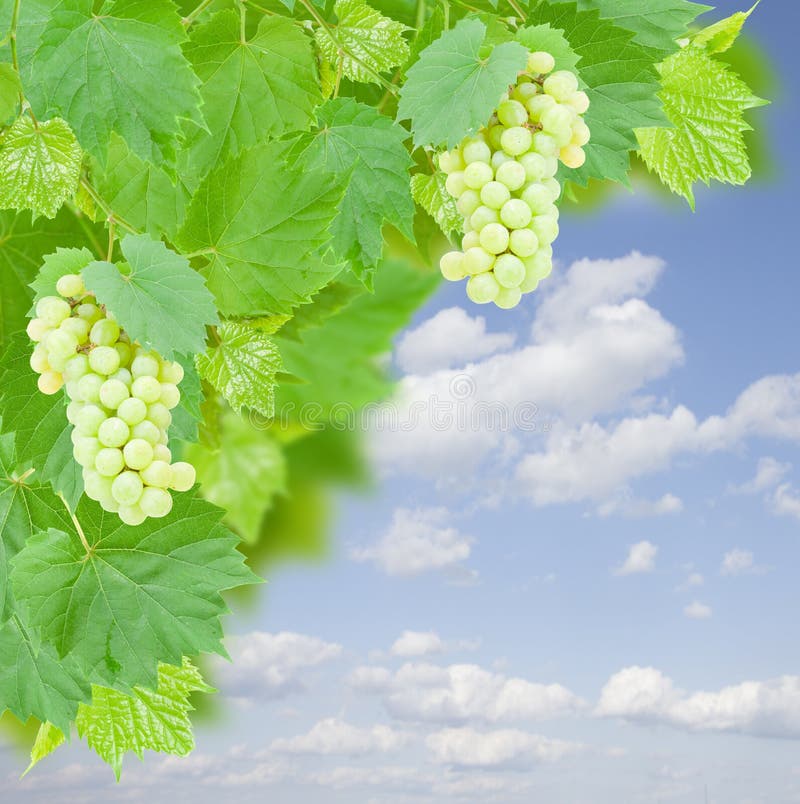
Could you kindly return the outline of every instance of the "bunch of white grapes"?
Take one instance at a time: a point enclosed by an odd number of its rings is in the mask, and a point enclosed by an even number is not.
[[[515,308],[524,293],[532,292],[552,271],[552,244],[559,233],[557,201],[562,191],[556,177],[560,161],[572,169],[583,165],[586,158],[583,148],[590,140],[590,131],[582,117],[589,108],[589,100],[572,71],[554,71],[555,59],[547,52],[530,53],[527,69],[501,101],[488,126],[453,150],[439,154],[439,167],[447,174],[446,189],[457,201],[457,207],[464,220],[463,250],[446,253],[439,264],[444,277],[453,282],[469,277],[466,294],[478,305],[493,302],[502,309]]]
[[[36,315],[26,328],[29,336],[36,344],[29,364],[39,375],[38,388],[50,396],[64,387],[68,396],[67,417],[72,426],[73,455],[82,468],[86,494],[108,511],[117,513],[124,524],[139,525],[148,517],[164,517],[171,511],[173,502],[169,490],[188,491],[195,483],[195,469],[186,462],[172,462],[167,433],[173,417],[170,411],[181,401],[178,386],[184,373],[180,364],[163,360],[160,355],[131,342],[110,313],[96,303],[95,297],[87,292],[79,274],[61,276],[56,287],[60,296],[43,297],[35,306]]]

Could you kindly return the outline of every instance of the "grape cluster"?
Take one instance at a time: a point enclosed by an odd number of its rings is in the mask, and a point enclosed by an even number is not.
[[[172,463],[167,434],[172,418],[171,411],[181,401],[178,386],[184,375],[181,365],[163,360],[160,355],[132,342],[110,313],[96,303],[95,297],[86,291],[81,276],[72,273],[57,280],[57,296],[43,297],[35,307],[36,316],[27,327],[28,336],[36,343],[29,364],[39,375],[38,388],[50,396],[64,387],[68,396],[67,417],[72,426],[73,455],[82,468],[86,494],[108,511],[117,513],[124,523],[137,526],[149,517],[164,517],[171,511],[173,501],[169,490],[188,491],[195,483],[195,469],[186,462]]]
[[[553,243],[559,233],[557,201],[562,189],[556,178],[559,160],[572,169],[585,163],[584,145],[588,144],[591,134],[582,116],[589,108],[589,97],[579,89],[577,77],[569,71],[554,71],[555,59],[547,52],[530,53],[527,69],[501,101],[488,126],[453,150],[439,154],[439,167],[447,174],[446,189],[457,201],[457,207],[464,220],[463,250],[446,253],[439,264],[444,277],[453,282],[469,277],[466,294],[478,305],[493,302],[502,309],[516,307],[523,294],[531,292],[552,272]]]

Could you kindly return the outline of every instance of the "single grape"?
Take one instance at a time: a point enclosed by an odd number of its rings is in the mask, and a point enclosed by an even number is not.
[[[475,304],[485,304],[489,303],[495,299],[499,293],[500,287],[497,281],[492,273],[486,273],[474,276],[467,282],[467,295]]]
[[[480,194],[483,204],[491,208],[499,210],[510,198],[511,194],[509,188],[504,184],[498,181],[492,181],[483,186]]]
[[[120,366],[120,359],[118,354],[114,348],[110,346],[97,346],[89,353],[89,364],[91,369],[99,374],[109,376],[118,370]]]
[[[493,271],[495,278],[500,286],[504,288],[513,288],[518,287],[523,280],[525,275],[525,267],[523,261],[519,258],[511,254],[504,254],[497,258]]]
[[[509,233],[507,228],[503,225],[499,223],[490,223],[481,230],[480,237],[480,244],[486,252],[497,255],[505,252],[509,244]]]
[[[535,83],[529,82],[519,84],[512,93],[511,98],[519,102],[524,106],[531,97],[535,96],[538,92],[538,87]]]
[[[167,460],[160,458],[152,461],[152,463],[140,472],[141,479],[149,486],[166,489],[170,487],[173,481],[173,473],[172,468]],[[158,445],[152,450],[155,457],[160,449],[169,452],[169,450],[161,445]],[[192,486],[194,482],[192,479]]]
[[[80,317],[88,321],[91,325],[104,317],[102,310],[99,307],[92,303],[86,303],[79,304],[75,309],[75,313]]]
[[[577,169],[584,165],[586,161],[586,156],[585,152],[581,147],[574,145],[566,145],[560,152],[560,158],[564,165],[570,168]]]
[[[141,353],[135,356],[131,364],[131,374],[134,379],[145,376],[158,378],[160,367],[160,361],[151,354]]]
[[[548,245],[555,241],[559,232],[559,226],[557,220],[551,216],[544,215],[542,216],[536,216],[531,223],[531,228],[537,236],[540,244]]]
[[[481,247],[477,247],[467,251],[464,256],[464,269],[466,273],[472,276],[490,271],[496,258]]]
[[[537,74],[546,74],[552,72],[555,67],[555,59],[551,54],[543,51],[538,51],[529,54],[527,68],[530,73]]]
[[[155,377],[151,376],[142,376],[134,379],[131,388],[131,392],[132,396],[137,397],[147,404],[151,404],[160,400],[161,394],[161,385]]]
[[[457,199],[464,193],[467,188],[464,178],[464,171],[458,171],[448,175],[445,183],[445,187],[447,191],[452,197]]]
[[[501,125],[492,125],[488,131],[488,145],[497,152],[501,147],[501,140],[505,127]]]
[[[111,347],[118,341],[120,333],[120,329],[117,323],[109,318],[104,318],[95,322],[92,327],[90,333],[90,339],[92,343],[98,346]]]
[[[158,427],[146,419],[134,425],[131,429],[131,433],[134,438],[141,438],[147,441],[154,446],[160,443],[161,433]]]
[[[84,489],[87,496],[91,499],[97,501],[111,496],[111,478],[105,477],[99,474],[96,470],[88,469],[83,472]]]
[[[480,195],[474,190],[467,190],[461,195],[456,204],[459,213],[465,218],[469,218],[481,204]]]
[[[171,451],[164,445],[158,444],[154,446],[153,451],[154,462],[159,461],[169,464],[171,463],[172,457]],[[157,485],[147,481],[149,485]]]
[[[167,516],[172,509],[173,501],[169,492],[163,489],[154,487],[148,487],[143,490],[139,504],[143,513],[148,517],[157,518],[161,518]]]
[[[138,473],[126,470],[117,476],[112,484],[112,494],[115,500],[122,506],[132,506],[137,505],[142,496],[144,488],[142,481]]]
[[[66,298],[72,298],[82,296],[85,292],[85,287],[81,276],[76,274],[68,274],[59,278],[56,284],[56,289],[59,294]]]
[[[546,170],[546,162],[543,156],[535,152],[530,152],[521,156],[519,162],[525,170],[526,181],[531,182],[537,182],[544,178]]]
[[[533,214],[541,214],[551,206],[552,202],[552,198],[551,191],[544,185],[540,183],[534,183],[526,187],[522,195],[522,199],[527,205]]]
[[[100,426],[98,432],[98,437],[101,443],[107,447],[120,447],[126,443],[130,435],[130,428],[123,420],[117,417],[112,417],[105,420]]]
[[[533,231],[529,229],[518,229],[511,232],[510,239],[510,251],[518,257],[523,258],[532,256],[537,250],[539,246],[538,239]]]
[[[579,114],[582,115],[588,111],[590,104],[589,96],[583,91],[574,92],[571,97],[566,100],[566,103]]]
[[[148,518],[139,505],[128,506],[120,505],[117,512],[119,517],[124,524],[131,526],[137,526],[143,523]]]
[[[530,274],[531,279],[535,277],[539,281],[541,281],[549,276],[552,271],[552,255],[547,249],[542,248],[532,257],[525,260],[526,274],[527,278]]]
[[[113,410],[117,410],[121,403],[130,396],[129,390],[123,382],[113,379],[109,379],[104,382],[99,391],[99,397],[102,404],[107,408]]]
[[[545,178],[543,182],[547,179],[555,178],[558,172],[559,166],[559,162],[557,156],[549,156],[544,158],[545,160]]]
[[[465,144],[462,151],[464,160],[467,166],[472,163],[479,162],[490,163],[491,155],[491,150],[487,144],[482,140],[475,138]]]
[[[509,100],[499,105],[497,112],[498,117],[501,123],[509,128],[521,126],[528,122],[529,118],[528,113],[524,105],[518,101],[514,100]]]
[[[73,453],[74,457],[78,464],[84,468],[95,468],[95,460],[102,447],[97,438],[87,437],[82,437],[74,444]]]
[[[39,376],[37,381],[37,385],[40,391],[46,395],[55,395],[63,386],[63,378],[61,374],[54,371],[46,371]]]
[[[474,231],[470,231],[464,235],[461,242],[462,252],[465,252],[469,249],[480,245],[480,234]]]
[[[85,354],[75,354],[66,361],[63,373],[66,381],[77,381],[87,374],[89,368],[88,359]]]
[[[495,171],[495,175],[501,166],[505,163],[509,161],[513,161],[513,158],[501,150],[498,150],[493,153],[491,163],[492,166]]]
[[[543,186],[547,188],[550,192],[553,203],[560,197],[562,189],[560,183],[554,178],[549,178],[542,182]]]
[[[536,152],[545,157],[550,156],[557,156],[559,151],[556,141],[550,136],[543,132],[537,132],[533,137],[532,147]]]
[[[532,97],[526,102],[526,107],[532,119],[538,122],[545,111],[556,106],[555,100],[548,95],[540,94]]]
[[[520,199],[512,199],[503,206],[500,212],[500,217],[504,225],[510,229],[520,229],[526,227],[531,222],[532,214],[531,209],[525,201]]]
[[[50,370],[50,366],[47,348],[42,344],[37,344],[32,353],[29,362],[32,370],[37,373],[40,374]]]
[[[440,261],[440,270],[445,279],[449,281],[458,281],[464,278],[465,274],[463,266],[464,260],[464,255],[460,252],[454,250],[443,255]]]
[[[68,302],[60,298],[53,296],[42,298],[36,305],[35,311],[38,318],[43,320],[49,327],[54,328],[58,327],[63,321],[71,315],[71,308]]]
[[[176,362],[162,361],[158,379],[164,383],[172,383],[178,386],[184,377],[184,370],[180,363]]]
[[[575,119],[575,112],[570,108],[565,106],[556,105],[544,111],[541,117],[541,123],[545,132],[551,134],[557,142],[560,138],[554,135],[558,132],[565,131],[569,134],[567,141],[571,138],[571,133],[572,125]]]
[[[494,178],[494,172],[490,164],[482,162],[473,162],[467,166],[464,172],[464,181],[469,189],[479,190]]]
[[[127,366],[130,364],[132,357],[132,351],[129,344],[122,342],[117,342],[114,347],[118,354],[120,359],[120,366]]]
[[[39,318],[32,318],[27,325],[26,331],[30,339],[35,342],[41,341],[51,328],[45,321]]]
[[[120,404],[117,410],[117,416],[123,420],[127,424],[132,427],[138,424],[144,420],[147,414],[147,405],[141,400],[135,397],[129,397]]]
[[[96,374],[92,373],[83,376],[77,382],[78,397],[81,401],[89,403],[99,403],[100,399],[99,394],[101,388],[105,380]]]
[[[121,367],[108,378],[110,380],[115,380],[120,382],[126,386],[129,389],[132,384],[132,377],[129,370]]]
[[[76,432],[84,436],[96,436],[102,423],[106,421],[106,413],[99,407],[92,404],[85,404],[77,414],[75,424]]]
[[[183,492],[190,490],[194,486],[196,479],[196,473],[194,468],[191,464],[184,462],[176,462],[171,467],[172,475],[171,488],[176,491]]]
[[[463,170],[465,165],[460,150],[457,148],[450,151],[444,152],[439,155],[439,166],[442,171],[448,174],[451,174],[457,171]]]
[[[526,262],[526,268],[525,277],[519,287],[522,294],[530,293],[537,289],[540,280],[535,269],[529,267]]]
[[[519,288],[501,288],[497,296],[494,300],[495,305],[499,308],[504,309],[511,309],[515,307],[519,304],[523,294]]]
[[[531,133],[527,128],[521,127],[514,127],[506,130],[502,137],[502,147],[510,156],[519,156],[530,150],[532,143],[532,137]]]
[[[67,405],[66,412],[67,419],[70,424],[75,425],[77,421],[77,417],[79,413],[83,408],[83,403],[76,401],[72,401]]]
[[[62,368],[70,357],[75,354],[79,346],[78,339],[72,333],[59,329],[50,331],[43,342],[46,346],[51,364],[55,366],[57,362],[61,364]]]
[[[123,453],[119,448],[114,448],[104,447],[98,451],[95,459],[94,468],[102,477],[112,478],[117,476],[124,468],[125,464]]]
[[[567,102],[578,90],[578,81],[575,75],[568,71],[563,70],[552,73],[544,82],[543,87],[544,92],[560,102]]]
[[[480,232],[487,224],[498,222],[499,218],[498,210],[485,206],[480,206],[473,214],[470,218],[470,224],[474,230]]]
[[[123,451],[124,458],[127,466],[134,470],[142,470],[149,466],[153,460],[153,446],[147,441],[143,439],[132,439],[124,446]]]
[[[526,171],[523,165],[519,161],[512,160],[504,163],[497,169],[496,181],[504,185],[512,192],[518,190],[524,185],[526,178]]]
[[[590,141],[591,137],[591,133],[589,128],[581,118],[579,118],[572,124],[572,135],[571,144],[580,147],[587,145]]]

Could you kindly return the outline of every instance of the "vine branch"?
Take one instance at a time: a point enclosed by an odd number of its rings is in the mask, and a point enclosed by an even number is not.
[[[203,0],[195,9],[182,19],[183,26],[187,28],[191,26],[195,21],[203,12],[206,8],[210,6],[213,0]]]
[[[72,521],[74,526],[88,557],[93,553],[92,548],[89,544],[81,525],[79,521],[67,502],[63,494],[59,491],[58,495],[65,507]]]
[[[92,185],[86,177],[82,177],[80,181],[80,185],[86,192],[97,206],[105,213],[108,223],[118,225],[132,234],[142,234],[137,229],[130,224],[123,218],[116,214]]]

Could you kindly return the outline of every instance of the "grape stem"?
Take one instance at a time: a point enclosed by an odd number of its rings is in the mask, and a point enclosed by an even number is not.
[[[527,18],[524,12],[515,0],[508,0],[508,3],[519,17],[522,22],[525,22]]]
[[[116,222],[114,218],[111,218],[109,222],[109,235],[106,262],[112,262],[113,252],[114,248],[115,236]]]
[[[113,211],[87,179],[83,176],[80,181],[80,185],[84,189],[94,202],[104,213],[109,223],[118,225],[132,234],[140,234],[140,232]]]
[[[71,519],[83,546],[87,554],[87,558],[91,556],[93,551],[92,547],[89,544],[81,525],[76,516],[71,509],[64,496],[60,491],[58,495],[65,507]]]
[[[203,0],[195,9],[182,19],[183,26],[187,28],[191,26],[194,22],[213,1],[214,0]]]

